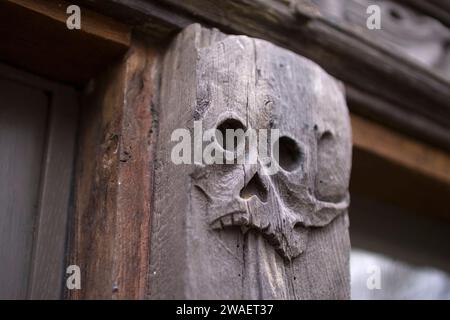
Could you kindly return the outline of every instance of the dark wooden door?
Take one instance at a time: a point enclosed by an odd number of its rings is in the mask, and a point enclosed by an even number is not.
[[[0,66],[0,133],[0,299],[35,298],[58,298],[61,293],[62,274],[67,213],[76,123],[76,95],[72,90],[17,71],[5,66]]]

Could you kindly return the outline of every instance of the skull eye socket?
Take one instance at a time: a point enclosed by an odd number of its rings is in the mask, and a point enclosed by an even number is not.
[[[279,152],[278,157],[274,157],[277,162],[282,169],[289,172],[296,170],[300,166],[303,159],[303,154],[299,146],[296,141],[291,138],[286,136],[281,136],[274,144],[274,148],[278,148]]]
[[[238,145],[245,141],[245,134],[246,128],[242,122],[234,118],[230,118],[223,121],[217,126],[216,130],[216,139],[223,149],[231,152],[236,151]],[[233,130],[231,135],[227,135],[227,130]],[[241,134],[238,130],[242,130]],[[220,135],[217,133],[220,132]]]
[[[337,202],[342,201],[346,194],[345,191],[347,188],[345,185],[345,180],[338,169],[338,172],[335,168],[341,168],[345,165],[342,162],[342,158],[338,156],[340,154],[337,149],[340,145],[338,144],[335,136],[329,131],[325,131],[319,136],[317,147],[317,171],[315,179],[315,196],[318,200],[337,203]],[[328,165],[333,162],[333,166]]]

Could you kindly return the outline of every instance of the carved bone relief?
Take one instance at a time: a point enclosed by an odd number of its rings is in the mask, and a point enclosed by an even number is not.
[[[165,59],[162,77],[158,163],[156,170],[156,189],[155,217],[153,223],[150,289],[150,298],[256,298],[275,299],[349,298],[349,272],[348,268],[349,248],[347,210],[349,202],[348,187],[351,162],[351,136],[349,118],[342,88],[339,83],[311,61],[264,41],[243,36],[228,36],[193,25],[184,31],[174,42]],[[269,164],[277,167],[276,174],[268,174],[267,163],[261,159],[251,164],[174,165],[170,160],[171,131],[184,126],[192,131],[196,120],[201,120],[204,130],[229,128],[246,130],[279,129],[280,136],[275,143],[280,151],[277,156],[270,154]]]

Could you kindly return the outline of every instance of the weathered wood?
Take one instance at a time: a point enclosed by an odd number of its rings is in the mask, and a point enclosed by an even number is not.
[[[339,23],[350,27],[358,31],[367,40],[390,51],[396,51],[405,58],[424,65],[450,80],[450,46],[450,30],[435,19],[403,5],[387,0],[379,0],[375,1],[365,0],[312,0],[320,8],[320,12],[329,19],[333,19]],[[366,25],[368,17],[366,10],[370,5],[377,5],[380,10],[380,29],[369,30]]]
[[[402,3],[418,10],[419,11],[424,13],[439,20],[448,27],[450,27],[450,1],[434,0],[423,1],[421,0],[396,0],[397,2]]]
[[[351,149],[350,124],[342,89],[337,82],[312,62],[267,42],[242,36],[225,36],[214,30],[203,29],[198,25],[192,25],[178,35],[166,53],[163,64],[159,117],[157,164],[155,175],[155,205],[152,227],[149,288],[149,298],[259,299],[336,299],[349,297],[349,244],[347,212]],[[193,130],[195,120],[202,121],[203,130],[214,129],[222,123],[239,125],[246,129],[279,129],[282,137],[279,141],[280,155],[270,160],[280,171],[270,176],[260,157],[256,164],[175,164],[171,158],[172,147],[171,136],[175,128]]]
[[[450,156],[449,154],[403,136],[372,122],[355,115],[352,115],[353,142],[355,147],[374,153],[381,157],[394,161],[405,167],[417,172],[424,174],[450,185]]]
[[[350,190],[352,194],[358,194],[375,199],[382,202],[395,205],[411,212],[417,213],[430,218],[439,218],[450,219],[447,201],[450,194],[450,154],[429,146],[358,116],[352,114],[352,124],[354,148],[351,186]]]
[[[0,2],[0,57],[3,61],[51,79],[77,85],[81,85],[95,75],[102,71],[111,63],[115,61],[123,55],[129,47],[131,34],[129,26],[86,9],[82,7],[81,14],[81,30],[68,30],[66,23],[69,15],[65,12],[70,3],[58,0],[9,0]]]
[[[433,141],[432,146],[437,145],[442,146],[448,144],[448,136],[447,129],[441,126],[437,126],[432,120],[420,116],[407,110],[397,108],[394,104],[379,97],[367,93],[360,89],[346,85],[346,93],[348,106],[352,113],[374,121],[401,134],[407,132],[407,137],[420,141]]]
[[[77,162],[74,219],[71,223],[70,255],[68,264],[79,265],[82,273],[81,282],[82,289],[68,292],[69,298],[78,299],[144,298],[148,267],[148,250],[149,224],[152,199],[152,178],[153,118],[151,113],[154,81],[153,63],[156,56],[155,52],[136,41],[127,56],[117,65],[104,74],[91,81],[85,89],[79,151]]]
[[[334,76],[363,91],[370,96],[384,101],[400,111],[424,120],[420,123],[430,123],[427,136],[422,134],[423,127],[405,126],[404,118],[392,120],[383,112],[368,108],[366,111],[379,121],[388,122],[401,132],[418,137],[426,142],[450,151],[450,109],[447,104],[450,99],[450,83],[432,70],[410,61],[399,54],[378,46],[360,34],[357,29],[338,24],[323,17],[306,5],[307,1],[286,1],[267,0],[249,1],[245,0],[225,1],[211,1],[203,0],[181,1],[163,0],[165,1],[121,0],[109,1],[106,6],[87,0],[82,0],[77,2],[127,22],[152,35],[164,38],[193,22],[200,22],[205,25],[217,27],[226,32],[244,34],[268,40],[305,56],[318,63]],[[435,136],[432,127],[436,127],[441,135]]]

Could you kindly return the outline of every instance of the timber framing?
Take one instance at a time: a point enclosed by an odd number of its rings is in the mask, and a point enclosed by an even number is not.
[[[397,0],[400,2],[410,6],[435,18],[440,21],[447,26],[450,27],[450,1],[434,0],[429,0],[425,1],[421,0]]]
[[[218,27],[222,32],[244,34],[254,37],[265,39],[309,58],[318,63],[334,76],[363,93],[366,98],[359,102],[357,107],[349,102],[350,110],[383,123],[410,136],[450,151],[450,81],[439,75],[432,70],[410,61],[382,46],[378,46],[361,36],[356,29],[326,19],[307,1],[255,0],[210,1],[206,0],[183,1],[167,0],[159,1],[127,0],[103,1],[81,0],[75,2],[113,17],[124,22],[145,33],[165,39],[191,23],[198,22],[210,27]],[[360,99],[362,95],[352,96],[357,91],[353,90],[348,93],[349,101]],[[374,100],[379,101],[376,108],[373,104]]]
[[[6,0],[0,2],[0,36],[2,40],[0,44],[0,60],[15,67],[28,70],[43,77],[73,85],[82,86],[90,79],[121,58],[130,47],[131,37],[131,30],[129,26],[89,10],[83,10],[83,27],[79,30],[69,30],[66,25],[67,14],[65,9],[71,4],[65,1],[29,0]]]
[[[450,157],[448,153],[420,142],[362,117],[352,114],[353,148],[352,175],[350,190],[352,195],[361,195],[386,202],[425,216],[445,219],[447,223],[450,219],[448,207],[448,196],[450,192]]]
[[[76,264],[80,266],[84,283],[81,290],[67,290],[66,295],[73,299],[137,299],[145,297],[149,251],[150,219],[153,201],[153,151],[155,140],[151,107],[154,102],[154,64],[158,54],[153,48],[148,48],[138,39],[134,39],[129,52],[119,63],[111,66],[92,80],[82,93],[81,123],[76,164],[74,199],[72,219],[69,224],[69,249],[68,264]]]

